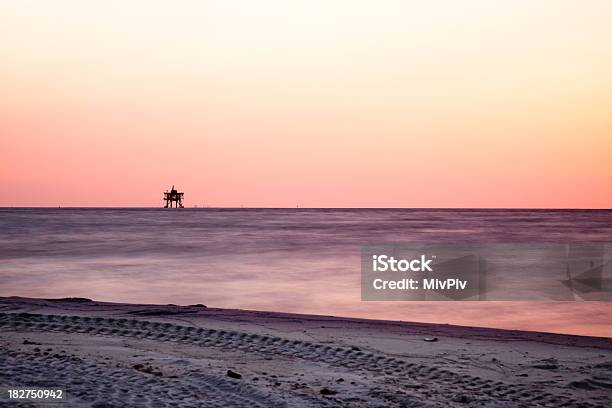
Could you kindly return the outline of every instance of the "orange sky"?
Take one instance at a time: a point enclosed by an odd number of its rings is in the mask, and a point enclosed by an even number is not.
[[[174,183],[185,192],[186,205],[238,206],[393,207],[612,207],[612,1],[285,1],[14,1],[0,2],[0,206],[160,206],[163,191]]]

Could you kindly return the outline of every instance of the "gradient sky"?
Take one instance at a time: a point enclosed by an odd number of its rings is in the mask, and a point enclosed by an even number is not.
[[[160,206],[163,191],[174,184],[186,193],[186,205],[238,206],[395,207],[612,207],[612,1],[331,1],[39,1],[9,0],[0,2],[0,206]]]

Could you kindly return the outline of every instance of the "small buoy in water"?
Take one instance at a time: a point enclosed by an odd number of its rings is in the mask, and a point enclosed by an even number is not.
[[[436,337],[426,337],[424,340],[424,341],[429,342],[437,342],[438,340],[438,338]]]

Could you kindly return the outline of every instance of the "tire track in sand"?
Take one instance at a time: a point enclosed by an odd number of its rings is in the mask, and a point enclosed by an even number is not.
[[[129,368],[120,368],[83,360],[77,357],[58,354],[32,354],[8,350],[0,361],[0,383],[11,383],[14,387],[16,382],[32,387],[36,386],[48,387],[50,381],[67,390],[69,405],[85,401],[93,403],[92,407],[176,407],[254,407],[287,406],[281,401],[277,400],[254,388],[222,377],[198,372],[192,372],[177,378],[157,377]]]
[[[600,406],[585,402],[578,401],[566,395],[555,395],[541,390],[535,386],[497,382],[478,377],[459,374],[445,370],[379,354],[354,350],[346,347],[337,347],[305,341],[284,339],[280,337],[233,331],[208,329],[142,320],[20,313],[0,313],[0,327],[23,331],[44,331],[78,333],[93,335],[114,336],[153,340],[163,342],[174,342],[214,348],[275,356],[286,356],[356,370],[363,370],[381,376],[393,377],[399,384],[427,383],[442,397],[450,401],[459,394],[468,396],[473,401],[485,402],[490,401],[508,403],[512,406],[548,406],[572,408],[600,408]],[[419,389],[414,389],[414,393],[419,393]]]

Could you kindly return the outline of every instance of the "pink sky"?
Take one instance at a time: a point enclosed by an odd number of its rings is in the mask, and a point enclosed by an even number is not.
[[[185,205],[303,207],[551,207],[612,208],[612,1],[593,1],[282,1],[90,2],[57,0],[53,2],[7,1],[0,3],[0,185],[0,206],[161,206],[162,192],[173,184],[185,192]]]

